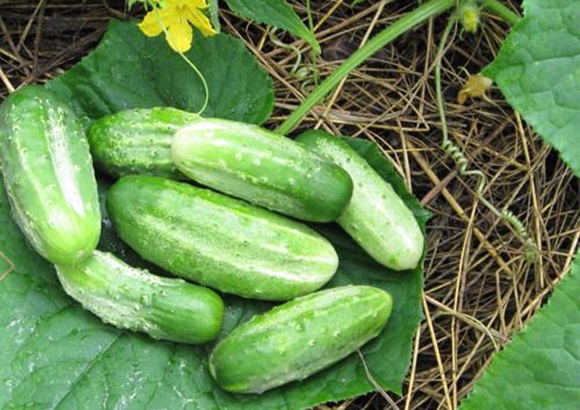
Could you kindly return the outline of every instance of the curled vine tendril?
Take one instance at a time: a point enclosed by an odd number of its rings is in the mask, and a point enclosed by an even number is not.
[[[492,213],[511,226],[519,240],[524,244],[525,250],[525,256],[527,260],[532,261],[536,260],[538,252],[527,231],[524,225],[518,217],[511,211],[507,209],[500,211],[494,205],[484,198],[484,193],[487,183],[487,179],[484,173],[480,170],[470,170],[468,159],[459,147],[449,138],[445,113],[441,82],[441,71],[442,61],[446,46],[449,36],[459,17],[458,13],[454,12],[450,17],[442,35],[436,58],[435,73],[436,103],[440,118],[443,140],[440,147],[452,158],[456,165],[460,175],[471,175],[477,177],[478,181],[475,193],[477,199],[485,206],[492,211]]]
[[[273,28],[269,33],[270,41],[275,45],[283,49],[290,51],[296,55],[295,61],[290,70],[290,74],[301,82],[301,91],[306,93],[307,92],[306,88],[311,85],[316,83],[317,71],[310,65],[306,66],[301,64],[303,59],[302,52],[299,48],[292,44],[287,44],[281,41],[276,35],[276,28]]]

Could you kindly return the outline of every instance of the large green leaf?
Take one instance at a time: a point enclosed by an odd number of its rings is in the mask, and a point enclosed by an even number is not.
[[[119,110],[137,107],[171,106],[196,113],[202,106],[205,94],[200,79],[181,57],[170,48],[162,37],[148,38],[142,34],[134,23],[113,20],[107,32],[98,47],[88,57],[61,76],[50,82],[47,86],[71,102],[79,113],[94,119]],[[186,54],[199,69],[207,81],[209,90],[209,104],[204,113],[205,117],[219,116],[223,118],[261,124],[269,117],[273,106],[273,92],[270,79],[240,41],[224,34],[206,38],[196,33],[192,49]]]
[[[37,255],[27,244],[11,218],[5,192],[0,187],[0,250],[7,259],[1,266],[3,270],[13,264],[15,268],[0,281],[0,384],[0,409],[192,409],[303,409],[319,403],[360,395],[373,389],[359,355],[353,355],[334,366],[306,380],[293,383],[258,396],[231,395],[221,390],[210,378],[206,361],[211,345],[196,347],[152,340],[143,335],[116,330],[85,311],[62,291],[52,266]],[[69,97],[80,113],[91,117],[131,106],[145,106],[173,104],[184,100],[170,98],[176,89],[191,88],[192,76],[184,76],[181,82],[165,81],[163,90],[154,82],[156,77],[132,82],[130,73],[146,73],[142,65],[151,63],[154,48],[145,51],[145,44],[164,47],[162,40],[143,40],[132,24],[116,22],[94,53],[66,74],[50,83],[49,87]],[[376,264],[335,225],[317,225],[318,229],[334,243],[341,261],[338,273],[329,286],[352,283],[378,286],[392,293],[395,303],[391,319],[382,335],[363,348],[363,355],[373,377],[385,388],[399,393],[409,363],[412,338],[421,317],[420,296],[423,278],[420,267],[410,272],[396,273]],[[406,193],[403,182],[374,144],[367,141],[348,140],[386,180],[391,182],[413,210],[423,227],[429,215],[410,194]],[[226,314],[222,337],[239,323],[268,308],[270,304],[226,296]],[[133,264],[143,264],[117,240],[105,218],[100,248],[115,252]],[[227,78],[215,77],[214,88],[247,89],[246,81],[252,84],[255,95],[270,95],[269,82],[261,83],[250,77],[242,77],[234,87]],[[225,57],[217,46],[204,64],[212,71],[212,64],[221,64]],[[236,107],[236,119],[255,119],[252,105]],[[232,118],[228,105],[216,104],[211,115]],[[181,78],[183,68],[168,64],[164,77]],[[111,56],[119,55],[118,47],[126,54],[111,66]],[[101,188],[106,190],[106,181],[101,181]]]
[[[576,256],[571,272],[560,283],[546,306],[541,309],[524,329],[516,335],[507,347],[495,356],[492,363],[467,399],[462,403],[461,410],[509,410],[562,410],[577,409],[580,402],[580,251]]]
[[[525,18],[514,27],[503,44],[496,60],[483,73],[494,79],[502,91],[508,101],[539,134],[545,141],[560,151],[561,156],[570,166],[578,177],[580,174],[580,2],[573,0],[533,1],[524,1]]]
[[[225,0],[228,5],[234,12],[243,17],[259,23],[263,23],[286,30],[308,42],[315,52],[320,53],[320,47],[313,33],[304,24],[289,4],[284,0]]]

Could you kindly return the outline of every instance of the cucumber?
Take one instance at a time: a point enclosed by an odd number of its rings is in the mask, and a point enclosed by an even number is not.
[[[10,95],[0,107],[0,161],[5,186],[11,206],[13,216],[28,240],[39,254],[55,264],[74,264],[88,256],[95,249],[100,233],[100,214],[96,183],[88,145],[82,128],[71,108],[55,94],[40,86],[31,85],[25,87]]]
[[[278,301],[287,300],[317,290],[330,280],[338,267],[338,256],[330,243],[316,232],[301,223],[233,198],[187,184],[156,177],[134,175],[123,177],[116,182],[107,194],[107,208],[114,227],[119,236],[143,258],[176,275],[225,292],[249,298]]]
[[[352,182],[347,173],[338,166],[319,159],[294,141],[256,126],[232,121],[217,119],[201,119],[177,131],[173,141],[172,148],[173,159],[179,170],[192,179],[206,186],[266,208],[303,220],[317,222],[328,222],[337,218],[345,208],[352,194]]]
[[[338,224],[375,260],[384,266],[397,271],[412,269],[418,265],[423,254],[424,236],[412,212],[395,192],[391,185],[381,178],[373,168],[348,145],[340,139],[322,131],[312,130],[301,134],[297,140],[318,155],[339,165],[348,172],[354,183],[354,189],[352,199],[342,215],[337,220]]]
[[[223,389],[237,393],[259,393],[295,380],[300,380],[335,363],[355,351],[380,333],[387,322],[392,308],[392,298],[390,294],[380,289],[368,286],[344,286],[317,292],[280,305],[261,315],[257,315],[235,329],[217,344],[209,358],[210,373]]]
[[[132,174],[156,175],[174,179],[185,179],[185,176],[175,169],[171,156],[171,141],[176,131],[181,127],[199,118],[197,115],[169,107],[157,107],[159,108],[126,110],[100,118],[91,125],[88,131],[88,137],[95,166],[100,171],[114,177]]]
[[[220,330],[223,316],[224,305],[220,297],[209,289],[185,282],[181,279],[158,277],[145,270],[133,268],[111,254],[98,251],[94,251],[92,255],[76,266],[56,266],[58,277],[66,293],[104,321],[122,329],[144,332],[153,338],[193,344],[203,343],[215,339]]]

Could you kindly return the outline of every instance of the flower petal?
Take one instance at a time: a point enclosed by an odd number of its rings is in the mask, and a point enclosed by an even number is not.
[[[167,40],[169,44],[175,51],[180,52],[184,52],[190,49],[192,44],[193,39],[193,35],[192,28],[185,21],[182,23],[175,23],[169,26]]]
[[[186,16],[188,21],[193,25],[199,29],[201,33],[205,36],[212,36],[218,33],[215,30],[212,26],[210,21],[208,17],[206,17],[203,13],[196,9],[193,9],[188,7]]]
[[[148,37],[153,37],[159,35],[163,30],[163,28],[159,21],[155,11],[149,11],[146,15],[143,20],[138,26],[141,31]]]
[[[179,17],[176,12],[176,9],[172,7],[167,7],[162,9],[155,9],[148,12],[142,22],[138,26],[145,35],[152,37],[159,35],[163,30],[164,26],[167,30],[172,25],[179,21]]]
[[[207,2],[205,1],[207,0],[189,0],[187,6],[189,9],[196,8],[201,9],[209,7]]]

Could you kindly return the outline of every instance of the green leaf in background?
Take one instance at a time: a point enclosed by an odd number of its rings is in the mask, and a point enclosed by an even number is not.
[[[232,11],[244,18],[260,23],[264,23],[290,32],[306,41],[313,49],[317,53],[321,52],[320,47],[314,35],[310,29],[305,26],[291,6],[284,0],[225,0]]]
[[[193,112],[199,110],[203,103],[204,93],[201,81],[183,59],[168,46],[163,37],[149,38],[142,34],[134,23],[113,20],[107,32],[98,47],[88,57],[61,76],[46,85],[72,103],[77,112],[92,119],[120,110],[138,107],[171,106]],[[186,53],[204,75],[210,91],[209,105],[204,113],[206,117],[218,116],[222,118],[260,124],[269,117],[273,107],[273,89],[270,79],[240,41],[223,33],[215,36],[206,38],[196,33],[192,49]]]
[[[576,256],[571,272],[559,284],[548,302],[524,329],[516,335],[506,348],[495,356],[492,363],[467,399],[460,405],[460,410],[564,410],[579,409],[580,402],[580,251]]]
[[[548,143],[557,149],[576,175],[580,177],[580,2],[575,0],[533,1],[528,0],[523,3],[525,18],[513,28],[501,48],[497,59],[484,71],[485,75],[494,79],[504,94],[506,99],[539,134]]]
[[[209,0],[208,3],[208,12],[212,26],[219,34],[221,31],[221,26],[219,20],[219,7],[218,0]]]
[[[152,340],[143,335],[120,331],[103,323],[67,296],[57,281],[53,267],[37,255],[27,244],[11,218],[4,188],[0,188],[0,251],[5,258],[0,267],[15,266],[0,282],[0,397],[0,408],[4,410],[36,409],[191,409],[296,410],[311,407],[319,403],[357,396],[373,390],[360,357],[356,354],[306,380],[289,384],[261,395],[232,395],[221,390],[212,380],[206,367],[210,345],[196,347]],[[175,104],[186,109],[200,101],[182,90],[195,91],[196,80],[185,67],[166,61],[165,72],[153,58],[158,47],[166,47],[162,39],[144,39],[131,23],[113,22],[102,43],[94,52],[71,70],[46,85],[67,97],[80,113],[92,118],[124,108]],[[395,306],[389,323],[381,335],[362,349],[365,361],[373,377],[386,389],[399,392],[410,361],[413,335],[421,318],[420,298],[423,280],[421,267],[409,272],[395,273],[375,263],[335,225],[316,225],[318,229],[332,241],[340,257],[339,271],[329,286],[349,284],[370,284],[392,292]],[[262,72],[257,70],[251,75],[240,75],[235,82],[217,75],[212,80],[212,89],[221,96],[251,89],[254,104],[238,104],[234,101],[214,101],[212,116],[262,122],[265,112],[256,116],[255,107],[271,107],[271,82],[261,80]],[[429,215],[412,195],[406,193],[403,182],[375,145],[368,141],[348,140],[387,181],[391,182],[415,213],[423,228]],[[258,65],[243,56],[245,52],[231,46],[233,40],[226,37],[212,46],[212,54],[205,55],[204,68],[217,71],[230,57],[240,58],[236,71],[249,71]],[[222,337],[237,325],[272,305],[226,295],[226,313]],[[115,252],[133,264],[142,265],[138,258],[118,241],[105,218],[100,248]],[[106,189],[106,181],[100,180],[100,189]]]

